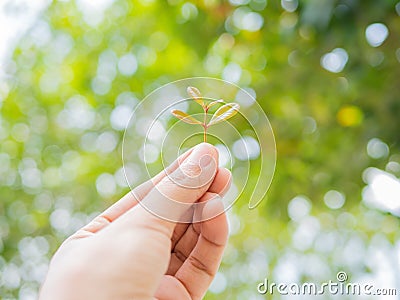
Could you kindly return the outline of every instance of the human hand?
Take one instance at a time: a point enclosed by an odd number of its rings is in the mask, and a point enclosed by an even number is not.
[[[151,203],[162,203],[167,198],[186,204],[206,201],[224,195],[230,185],[231,173],[226,169],[218,167],[218,153],[214,147],[209,144],[203,143],[186,152],[164,171],[136,188],[97,217],[90,223],[67,239],[58,250],[51,261],[48,273],[40,293],[40,300],[86,299],[158,299],[163,300],[202,299],[218,269],[228,236],[228,226],[222,203],[214,200],[206,203],[201,212],[203,220],[208,216],[217,216],[209,220],[196,223],[179,223],[165,220],[152,214],[142,205],[137,205],[138,201],[145,201]],[[178,210],[175,214],[183,215],[188,212]]]

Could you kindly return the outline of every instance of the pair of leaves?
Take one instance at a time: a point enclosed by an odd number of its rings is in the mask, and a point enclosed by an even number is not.
[[[233,103],[229,103],[222,106],[215,112],[210,121],[208,124],[204,124],[200,121],[196,119],[188,114],[182,111],[178,110],[175,109],[171,111],[172,114],[179,119],[189,124],[197,124],[208,127],[228,119],[234,116],[238,111],[240,107],[239,104]],[[214,102],[218,103],[218,101]]]
[[[205,111],[208,111],[209,108],[219,103],[222,103],[223,101],[222,99],[215,101],[213,101],[207,104],[202,96],[200,92],[197,88],[193,87],[188,87],[187,90],[188,95],[197,103],[201,105]]]

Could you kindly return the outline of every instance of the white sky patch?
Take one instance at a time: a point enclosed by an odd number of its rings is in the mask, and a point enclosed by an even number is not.
[[[363,200],[366,205],[370,207],[379,209],[379,210],[392,213],[393,215],[400,216],[400,180],[393,175],[387,172],[372,167],[365,170],[363,175],[364,179],[369,185],[363,189]]]
[[[78,0],[76,1],[78,9],[83,13],[83,15],[84,19],[87,24],[93,27],[95,27],[100,24],[103,20],[105,10],[107,9],[113,4],[114,0],[98,0],[94,1],[90,0]]]
[[[37,0],[33,1],[25,0],[7,0],[5,1],[0,1],[0,66],[4,64],[10,57],[18,41],[35,22],[43,10],[44,11],[52,1],[46,0]],[[0,78],[4,75],[0,69]]]

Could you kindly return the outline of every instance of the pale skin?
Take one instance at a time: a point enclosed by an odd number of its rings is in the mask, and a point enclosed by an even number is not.
[[[136,188],[133,193],[129,193],[80,230],[67,239],[58,250],[51,261],[48,273],[40,293],[40,300],[89,299],[148,299],[171,300],[202,299],[219,267],[228,236],[228,226],[222,203],[216,202],[207,202],[202,212],[205,218],[209,215],[216,217],[197,223],[180,223],[165,220],[149,212],[137,202],[152,200],[159,197],[160,193],[176,201],[186,203],[204,202],[219,195],[223,196],[229,187],[232,174],[226,169],[218,167],[218,152],[211,144],[202,143],[181,156],[164,171]]]

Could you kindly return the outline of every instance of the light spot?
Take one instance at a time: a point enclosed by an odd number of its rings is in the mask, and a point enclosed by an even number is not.
[[[131,76],[136,73],[138,66],[137,60],[135,56],[133,54],[129,53],[121,57],[118,62],[118,69],[122,75],[129,76]]]
[[[95,113],[92,107],[86,103],[86,98],[80,95],[77,95],[70,98],[66,103],[63,110],[58,114],[57,118],[57,122],[61,127],[66,128],[88,129],[92,127],[94,123],[95,119]]]
[[[61,81],[61,77],[59,71],[53,70],[47,70],[41,77],[40,75],[39,84],[40,88],[43,93],[56,93],[59,88]]]
[[[303,131],[306,134],[310,134],[314,133],[317,129],[317,124],[314,118],[310,117],[305,117],[303,121],[304,126]]]
[[[198,13],[197,7],[192,3],[186,2],[188,3],[183,4],[181,8],[181,14],[183,18],[185,21],[188,20],[193,19],[197,17]]]
[[[156,162],[159,157],[160,153],[159,149],[155,146],[151,144],[145,144],[139,151],[139,158],[145,163],[152,163]]]
[[[332,209],[338,209],[342,207],[344,205],[345,201],[345,196],[341,193],[335,190],[329,190],[324,196],[324,201],[327,206]]]
[[[50,223],[53,228],[60,231],[66,231],[69,227],[70,221],[71,219],[71,215],[68,209],[62,208],[57,208],[59,209],[54,210],[50,216]]]
[[[388,145],[379,139],[378,138],[374,138],[370,140],[367,145],[367,152],[370,157],[376,159],[387,157],[389,154],[389,149]]]
[[[150,45],[151,47],[158,51],[162,51],[162,50],[166,49],[169,43],[169,37],[163,32],[159,31],[154,33],[150,36],[150,41],[149,39]]]
[[[9,263],[2,271],[1,277],[2,279],[2,286],[6,288],[7,289],[16,289],[20,286],[21,278],[18,266],[12,263]]]
[[[311,207],[311,203],[309,199],[304,196],[297,196],[291,200],[288,205],[288,213],[290,218],[295,221],[299,221],[310,213]]]
[[[111,83],[108,79],[108,78],[103,75],[99,75],[101,76],[97,76],[91,80],[91,87],[94,93],[98,94],[99,95],[104,95],[108,93],[110,91],[111,87]]]
[[[137,165],[133,164],[124,164],[124,166],[120,168],[116,171],[114,175],[117,185],[123,188],[130,186],[132,187],[139,181],[141,172],[140,168]]]
[[[238,83],[241,77],[242,73],[242,69],[238,64],[231,62],[223,69],[222,76],[222,78],[227,81],[234,83]]]
[[[363,190],[362,197],[363,195],[363,200],[367,206],[389,212],[397,216],[400,216],[400,181],[393,175],[384,171],[374,168],[369,168],[364,171],[363,177],[366,182],[367,180],[368,186]]]
[[[50,187],[55,187],[59,185],[61,181],[60,171],[59,168],[54,167],[50,167],[43,171],[43,182],[45,186]]]
[[[126,105],[117,105],[119,106],[115,107],[113,111],[111,112],[110,119],[111,126],[116,130],[124,130],[128,124],[128,123],[133,111],[130,106]]]
[[[96,149],[97,134],[93,132],[88,132],[81,137],[80,146],[83,150],[90,152],[94,152]]]
[[[396,57],[399,63],[400,63],[400,48],[398,48],[395,53],[396,55]]]
[[[320,231],[320,223],[318,219],[314,217],[308,216],[301,220],[292,236],[292,243],[293,247],[301,251],[305,251],[311,247],[318,234]]]
[[[116,190],[116,183],[113,175],[108,173],[103,173],[97,178],[96,183],[96,188],[99,194],[104,197],[109,197],[115,194]]]
[[[110,131],[106,131],[101,134],[97,137],[96,143],[96,147],[99,152],[105,153],[109,153],[113,151],[116,147],[118,143],[119,139],[119,138],[114,132]]]
[[[115,52],[109,49],[105,49],[99,56],[98,60],[97,73],[97,77],[102,78],[102,80],[106,81],[111,83],[115,78],[117,74],[117,72],[116,67],[117,69],[118,58]]]
[[[157,54],[153,49],[149,47],[141,46],[137,52],[137,59],[139,64],[145,66],[150,66],[154,64],[157,58]]]
[[[296,14],[290,13],[284,13],[283,15],[282,13],[280,20],[280,24],[283,28],[287,29],[291,29],[295,27],[298,21],[298,18]]]
[[[93,27],[95,27],[102,23],[104,17],[104,13],[108,7],[109,8],[112,5],[115,0],[98,0],[94,2],[95,1],[87,0],[76,0],[76,4],[78,8],[83,14],[84,19],[87,24]]]
[[[255,91],[252,89],[248,88],[244,90],[241,89],[238,91],[235,97],[235,101],[241,105],[241,107],[248,107],[252,105],[256,102],[256,98],[255,100],[256,95]]]
[[[27,168],[20,171],[21,181],[22,179],[22,185],[29,188],[40,188],[42,185],[42,175],[40,171],[36,168]]]
[[[11,136],[18,142],[26,142],[29,138],[30,134],[30,130],[28,126],[26,124],[22,123],[16,123],[12,128],[11,132]]]
[[[230,3],[235,6],[239,6],[248,4],[251,1],[249,0],[229,0]]]
[[[232,148],[234,156],[240,160],[244,161],[256,159],[260,156],[260,146],[258,142],[255,138],[248,136],[243,136],[243,137],[235,142],[234,143]]]
[[[298,0],[281,0],[281,5],[283,9],[289,12],[293,12],[297,9],[298,5]]]
[[[240,219],[237,215],[233,213],[229,213],[228,216],[229,234],[230,235],[235,235],[239,233],[242,229],[242,225]]]
[[[209,288],[210,292],[214,294],[219,294],[223,292],[226,289],[227,285],[227,280],[223,273],[217,272]]]
[[[233,22],[236,27],[242,30],[253,32],[260,30],[264,23],[264,20],[262,16],[258,13],[250,11],[248,8],[244,7],[240,7],[235,10],[233,14]]]
[[[386,39],[388,37],[389,31],[385,24],[381,23],[376,23],[369,25],[366,29],[365,34],[367,41],[372,47],[377,47],[381,45]]]
[[[337,116],[337,120],[340,125],[344,127],[349,127],[356,126],[361,124],[363,119],[363,114],[361,110],[356,106],[351,105],[347,105],[339,109]]]
[[[381,51],[376,51],[369,53],[367,56],[368,61],[371,66],[376,67],[378,66],[384,61],[385,57],[384,53]]]
[[[166,131],[163,125],[160,121],[157,120],[153,122],[152,125],[147,134],[147,138],[151,141],[158,141],[162,140],[165,136]]]
[[[204,65],[207,71],[212,74],[217,74],[222,71],[223,65],[223,61],[220,55],[208,55],[204,61]]]
[[[226,50],[231,50],[235,43],[235,39],[234,38],[231,34],[227,33],[223,33],[218,39],[218,42],[215,44],[218,45],[221,49]]]
[[[400,163],[393,161],[391,161],[387,163],[386,167],[386,171],[389,171],[395,173],[400,173]]]
[[[321,61],[321,66],[327,70],[334,73],[338,73],[342,71],[347,63],[348,59],[348,55],[346,51],[341,48],[337,48],[333,50],[333,51],[322,56]]]

